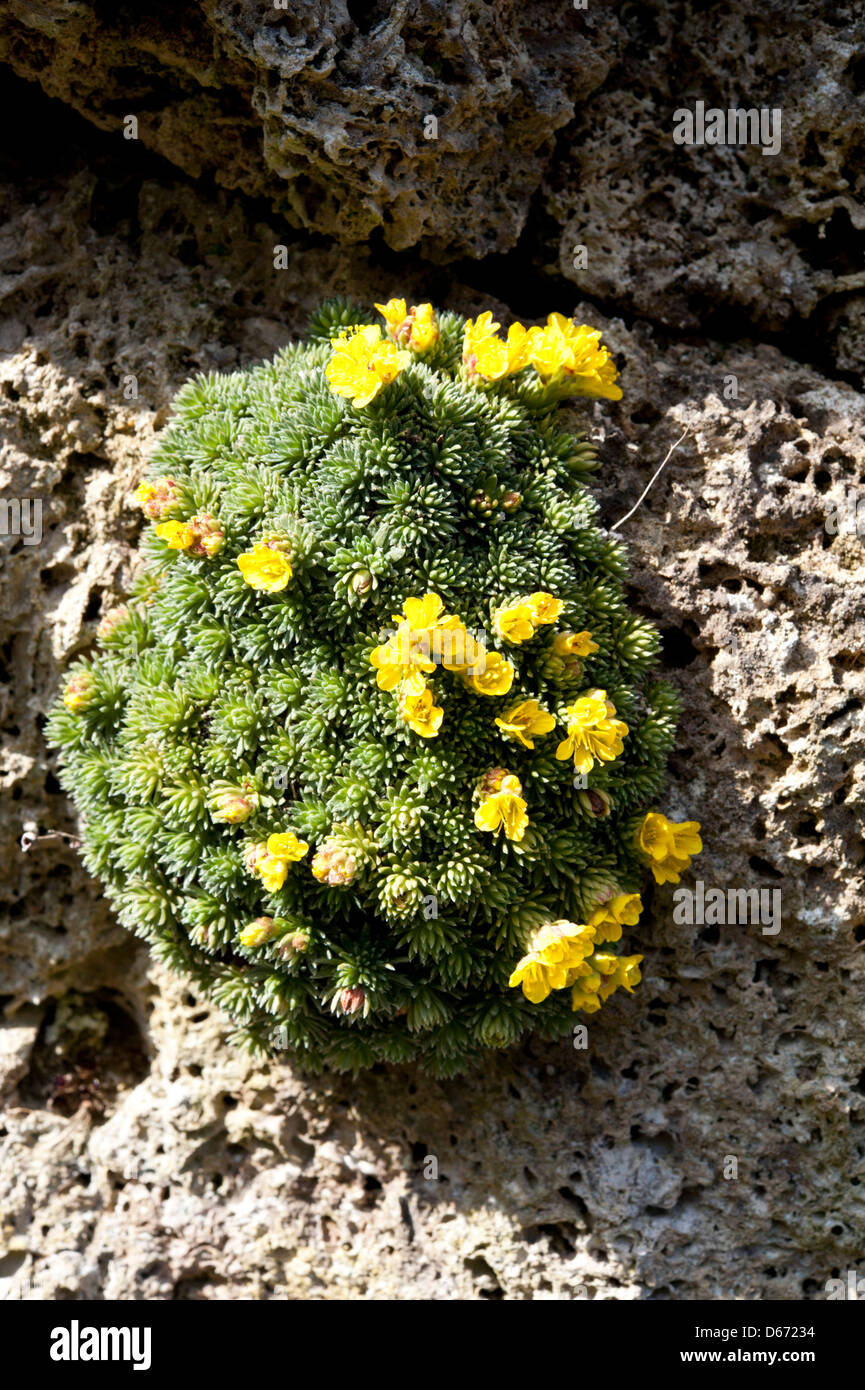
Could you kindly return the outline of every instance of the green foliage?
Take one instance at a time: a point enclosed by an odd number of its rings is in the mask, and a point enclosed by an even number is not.
[[[71,673],[79,698],[56,706],[48,736],[62,750],[62,777],[81,812],[85,863],[103,882],[122,922],[229,1011],[244,1042],[259,1050],[289,1049],[308,1067],[354,1068],[418,1058],[437,1075],[458,1072],[485,1048],[506,1047],[530,1029],[549,1039],[570,1032],[575,1020],[567,990],[534,1005],[507,981],[536,927],[553,919],[584,922],[605,893],[639,891],[643,870],[633,832],[658,791],[675,728],[676,696],[649,678],[659,645],[653,628],[626,608],[624,545],[597,527],[597,507],[585,484],[597,463],[590,445],[569,427],[553,393],[521,374],[493,385],[461,379],[462,319],[441,314],[439,340],[362,409],[332,393],[324,373],[334,335],[376,316],[335,300],[316,313],[309,339],[254,370],[199,378],[184,385],[154,453],[150,478],[175,480],[174,517],[211,514],[224,537],[213,556],[173,550],[150,528],[143,544],[145,564],[122,616],[101,638],[101,651]],[[422,737],[401,718],[397,696],[379,688],[369,655],[392,629],[404,600],[432,593],[516,667],[513,689],[500,697],[479,696],[456,674],[439,669],[429,680],[444,716],[436,737]],[[555,758],[570,701],[595,686],[606,690],[629,729],[621,757],[591,769],[585,786],[607,796],[605,816],[575,781],[573,762]],[[520,842],[476,828],[478,779],[497,766],[518,776],[528,808],[529,828]],[[548,591],[565,603],[558,623],[511,647],[492,634],[494,611],[534,591]],[[293,576],[284,589],[267,593],[245,582],[236,558],[275,534],[290,557]],[[557,729],[527,749],[504,736],[493,720],[518,699],[532,697],[557,717]],[[291,831],[311,849],[270,888],[249,867],[249,847]],[[556,631],[589,631],[599,648],[569,672],[549,656]],[[314,852],[332,847],[344,881],[320,880],[310,871]],[[241,798],[245,820],[219,815],[231,798]],[[275,921],[254,942],[249,924]]]

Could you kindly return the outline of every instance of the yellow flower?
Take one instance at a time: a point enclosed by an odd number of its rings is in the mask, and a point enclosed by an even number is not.
[[[309,847],[307,843],[300,841],[293,832],[271,834],[266,842],[268,854],[288,862],[298,862],[307,854]]]
[[[572,1010],[580,1010],[590,1014],[598,1011],[602,1007],[596,990],[590,989],[585,981],[581,981],[572,988]]]
[[[484,797],[475,813],[474,822],[478,829],[494,833],[503,828],[506,838],[513,841],[522,841],[528,824],[527,804],[521,795],[522,788],[518,778],[509,774],[502,779],[500,790]]]
[[[400,707],[400,715],[413,731],[426,738],[434,737],[438,733],[443,717],[443,710],[439,707],[435,706],[432,693],[428,688],[419,695],[407,695],[403,697]]]
[[[293,574],[292,564],[287,555],[266,542],[255,544],[253,549],[237,557],[237,564],[246,583],[255,589],[273,593],[283,590],[288,584]]]
[[[635,893],[615,895],[592,912],[588,922],[595,928],[597,945],[621,940],[623,925],[636,926],[642,909],[641,895]]]
[[[599,650],[598,644],[594,642],[590,633],[584,630],[578,633],[568,632],[559,633],[555,637],[552,644],[552,651],[555,655],[565,657],[573,656],[585,657]]]
[[[540,960],[530,954],[521,958],[511,975],[508,982],[510,986],[515,987],[521,985],[525,996],[530,1002],[539,1003],[546,999],[552,988],[548,980],[546,968]]]
[[[518,644],[530,639],[534,635],[535,627],[532,608],[527,601],[521,600],[515,604],[503,607],[496,612],[493,618],[493,630],[499,638],[512,644]]]
[[[476,320],[468,319],[465,325],[463,343],[463,361],[467,366],[483,343],[497,335],[500,324],[493,320],[491,311],[485,311]]]
[[[495,723],[507,737],[517,740],[526,748],[532,750],[534,746],[532,735],[540,736],[549,732],[555,727],[555,717],[548,712],[542,709],[537,699],[526,699],[511,706],[495,719]]]
[[[198,556],[212,558],[223,547],[225,536],[219,521],[208,512],[191,517],[185,522],[170,520],[155,526],[155,534],[166,542],[170,548]]]
[[[411,312],[413,318],[409,342],[411,347],[418,352],[424,352],[436,342],[439,336],[438,326],[431,303],[426,302],[420,305],[415,306]]]
[[[487,380],[494,381],[518,372],[528,365],[531,345],[538,329],[527,330],[519,323],[512,324],[508,331],[507,340],[502,340],[498,335],[499,324],[493,321],[491,313],[487,312],[479,316],[476,322],[468,320],[464,330],[463,362],[469,375],[477,375]]]
[[[398,350],[392,343],[381,340],[381,331],[377,325],[361,326],[350,337],[342,336],[333,341],[334,354],[326,366],[326,378],[333,392],[351,400],[356,407],[366,407],[385,385],[390,384],[411,359],[409,352]]]
[[[653,874],[658,884],[679,883],[680,875],[691,866],[691,857],[702,852],[702,842],[699,835],[700,823],[696,821],[676,822],[668,820],[662,813],[648,812],[639,830],[638,839],[640,848],[650,859]]]
[[[444,606],[443,600],[436,593],[428,593],[421,598],[410,597],[404,601],[402,613],[391,615],[396,623],[406,623],[414,631],[430,631],[439,624]]]
[[[246,863],[251,872],[259,876],[268,892],[275,893],[283,886],[287,875],[288,863],[299,861],[308,851],[309,845],[299,840],[293,832],[271,834],[265,844],[259,843],[248,845],[245,854]]]
[[[507,341],[507,371],[509,375],[514,374],[529,365],[529,355],[538,329],[527,329],[519,323],[514,323],[509,327]]]
[[[622,396],[621,390],[616,384],[617,370],[608,349],[601,342],[601,332],[584,325],[579,326],[561,314],[549,314],[546,327],[535,334],[529,346],[529,355],[532,364],[543,380],[558,379],[567,384],[570,394],[619,400]]]
[[[605,1001],[621,986],[631,993],[641,980],[640,963],[643,959],[643,955],[623,956],[615,956],[611,954],[603,962],[599,961],[599,968],[605,977],[599,988],[598,993],[601,1000]],[[598,959],[602,954],[606,957],[608,953],[597,953],[593,959]],[[612,962],[612,968],[608,967]]]
[[[408,312],[405,299],[392,298],[384,304],[375,303],[374,307],[385,318],[388,332],[395,337],[407,318]]]
[[[509,979],[509,987],[522,986],[523,993],[530,1002],[541,1003],[555,989],[564,988],[583,967],[584,960],[593,950],[594,930],[591,926],[560,920],[542,926],[531,936],[528,952],[517,964]]]
[[[399,343],[404,343],[417,352],[424,352],[437,341],[439,334],[438,326],[431,303],[426,302],[407,310],[405,299],[391,299],[385,304],[376,303],[375,308],[385,317],[388,333]]]
[[[575,769],[582,774],[590,772],[596,761],[611,762],[623,752],[623,738],[628,732],[628,725],[615,718],[616,709],[603,690],[593,690],[566,708],[568,717],[567,738],[560,743],[556,751],[556,758],[563,761],[573,756]]]
[[[497,652],[489,652],[473,667],[467,668],[463,674],[468,686],[476,693],[489,696],[498,696],[506,694],[512,686],[514,677],[514,667]]]
[[[170,520],[155,526],[155,534],[167,544],[170,549],[185,551],[193,544],[194,538],[193,528],[189,522],[182,522],[175,520]]]
[[[530,609],[535,626],[555,623],[563,610],[565,605],[563,601],[546,592],[540,591],[534,593],[525,601]]]
[[[420,696],[426,688],[424,673],[435,671],[435,663],[429,658],[428,647],[422,641],[413,642],[409,625],[401,625],[400,630],[385,643],[375,648],[370,655],[370,662],[377,672],[376,679],[378,687],[385,691],[399,690],[400,696]]]

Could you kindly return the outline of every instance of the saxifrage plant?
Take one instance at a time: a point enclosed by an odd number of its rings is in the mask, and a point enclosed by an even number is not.
[[[289,1050],[307,1067],[356,1068],[417,1058],[438,1075],[461,1070],[485,1048],[508,1046],[530,1029],[552,1039],[573,1029],[574,1009],[593,1013],[617,987],[634,988],[642,956],[616,950],[624,928],[637,924],[644,869],[673,882],[700,847],[696,823],[675,824],[649,808],[661,789],[678,706],[673,689],[649,676],[659,647],[653,626],[627,609],[623,543],[597,526],[597,506],[586,486],[597,456],[562,408],[575,397],[621,397],[613,362],[598,333],[555,314],[542,329],[512,325],[505,339],[488,313],[473,321],[392,299],[374,316],[344,301],[328,301],[314,317],[308,339],[253,370],[193,379],[179,393],[137,498],[150,522],[142,569],[128,602],[102,619],[98,655],[75,666],[48,727],[82,818],[83,854],[125,924],[229,1011],[250,1046]]]

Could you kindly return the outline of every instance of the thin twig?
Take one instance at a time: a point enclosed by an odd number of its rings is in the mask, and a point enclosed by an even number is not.
[[[674,452],[690,432],[687,426],[679,439],[673,443],[661,464],[653,475],[643,492],[629,512],[611,527],[609,531],[614,531],[630,518],[642,503],[650,489],[665,467]]]
[[[64,832],[52,830],[42,834],[38,834],[32,830],[25,830],[21,837],[20,846],[21,850],[26,853],[37,843],[55,840],[62,840],[70,849],[78,849],[82,845],[79,838]]]

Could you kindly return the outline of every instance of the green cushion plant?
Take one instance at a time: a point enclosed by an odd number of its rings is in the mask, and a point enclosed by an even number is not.
[[[673,882],[699,845],[693,823],[677,826],[648,809],[661,788],[678,706],[672,688],[651,678],[658,635],[624,600],[625,547],[600,526],[588,484],[596,453],[571,423],[575,397],[620,397],[614,365],[598,334],[553,314],[543,329],[513,325],[505,339],[487,314],[474,321],[392,299],[377,315],[336,299],[315,314],[308,338],[251,370],[193,379],[180,390],[137,498],[151,524],[143,542],[143,566],[127,603],[102,619],[97,655],[75,665],[48,727],[82,820],[83,855],[125,924],[229,1011],[240,1038],[259,1050],[289,1050],[303,1066],[346,1069],[417,1058],[435,1074],[456,1073],[486,1048],[509,1046],[530,1029],[549,1039],[571,1032],[575,1009],[592,1013],[617,986],[634,987],[641,958],[613,948],[638,917],[645,864]]]

